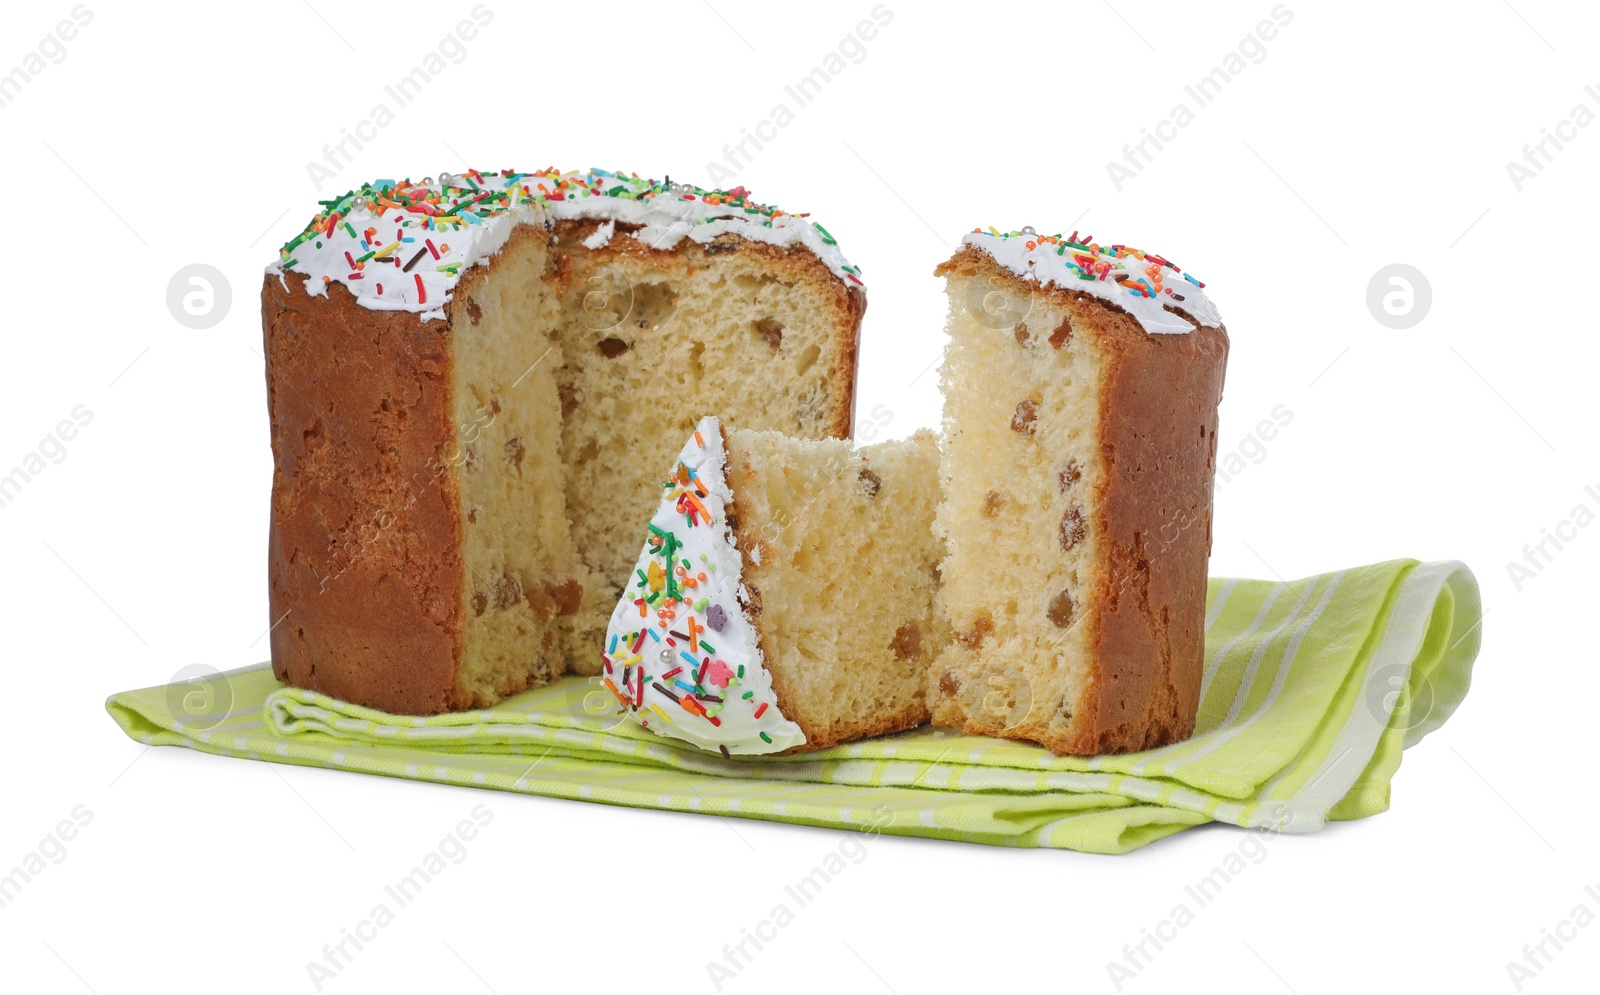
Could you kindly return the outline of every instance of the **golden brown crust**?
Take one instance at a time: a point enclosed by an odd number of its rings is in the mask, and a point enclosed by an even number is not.
[[[1203,668],[1204,626],[1218,416],[1228,344],[1225,328],[1197,326],[1189,335],[1149,334],[1132,318],[1121,314],[1118,320],[1101,322],[1102,345],[1111,355],[1100,400],[1101,450],[1105,465],[1096,501],[1095,531],[1104,560],[1089,600],[1094,617],[1092,685],[1086,697],[1089,714],[1082,715],[1064,752],[1090,754],[1136,751],[1183,740],[1193,733]]]
[[[843,439],[852,438],[857,396],[857,380],[859,356],[859,331],[867,305],[865,292],[857,287],[846,288],[838,283],[836,291],[845,295],[843,315],[837,326],[836,339],[838,346],[839,361],[833,376],[833,400],[837,414],[831,433],[833,437]]]
[[[269,547],[273,671],[280,681],[385,711],[421,715],[475,707],[455,686],[462,649],[460,497],[450,460],[454,445],[451,344],[457,306],[494,265],[471,267],[445,307],[446,319],[425,321],[413,312],[368,310],[337,282],[320,298],[306,294],[302,275],[266,276],[261,294],[274,467]],[[756,253],[776,274],[832,288],[841,316],[836,329],[839,359],[833,374],[834,436],[851,434],[859,330],[866,294],[840,280],[810,250],[782,248],[729,235],[705,248],[685,238],[671,249],[653,250],[632,239],[613,239],[594,254],[624,255],[664,267],[693,265],[709,251]],[[528,224],[514,232],[504,252],[527,238],[545,238],[563,246],[594,231],[596,220],[562,220],[547,228]],[[562,279],[559,252],[550,278]]]
[[[1089,527],[1100,551],[1086,595],[1078,599],[1079,625],[1087,627],[1091,681],[1066,733],[1052,732],[1044,722],[1030,722],[1008,729],[965,715],[964,731],[1033,739],[1060,755],[1084,755],[1136,751],[1183,740],[1193,733],[1203,669],[1205,605],[1218,413],[1228,347],[1225,328],[1198,326],[1189,334],[1150,334],[1129,313],[1098,297],[1021,279],[976,248],[966,246],[935,270],[936,275],[980,273],[1007,283],[1018,296],[1041,295],[1070,314],[1073,334],[1089,334],[1107,358],[1099,398],[1101,472]],[[948,721],[950,709],[940,708],[935,720]]]
[[[367,310],[341,285],[330,286],[326,297],[310,297],[301,287],[304,278],[290,273],[287,286],[270,274],[263,286],[264,343],[274,470],[269,548],[270,639],[275,676],[283,682],[393,712],[428,715],[449,708],[461,643],[459,528],[459,496],[454,478],[441,462],[454,438],[448,383],[452,365],[447,321],[420,322],[415,314]]]

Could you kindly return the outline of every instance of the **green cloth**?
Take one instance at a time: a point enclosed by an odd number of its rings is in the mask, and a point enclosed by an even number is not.
[[[216,754],[647,808],[696,812],[988,844],[1123,853],[1210,820],[1287,832],[1312,832],[1331,820],[1362,818],[1385,810],[1403,750],[1443,723],[1463,699],[1479,644],[1481,607],[1476,582],[1464,565],[1406,560],[1359,567],[1291,582],[1215,579],[1209,584],[1205,670],[1197,734],[1181,744],[1135,754],[1086,758],[1057,757],[1030,743],[970,736],[930,727],[791,757],[726,759],[657,736],[611,715],[614,699],[593,678],[571,677],[480,711],[423,718],[382,713],[277,683],[266,666],[114,695],[106,708],[130,737],[148,745],[179,745]]]

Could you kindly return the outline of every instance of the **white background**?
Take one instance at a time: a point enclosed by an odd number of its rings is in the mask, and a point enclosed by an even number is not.
[[[478,168],[599,167],[694,181],[852,31],[872,2],[487,4],[494,21],[319,192],[306,172],[473,8],[470,2],[88,5],[94,19],[0,112],[5,350],[0,365],[0,474],[24,461],[78,404],[94,418],[0,513],[4,626],[0,872],[23,860],[78,805],[93,819],[0,915],[0,972],[14,991],[314,991],[305,969],[477,804],[494,818],[453,865],[324,991],[713,991],[705,966],[785,899],[783,891],[847,838],[824,830],[628,810],[233,760],[130,743],[102,711],[109,692],[165,682],[187,664],[232,668],[266,658],[265,550],[270,464],[257,305],[262,267],[327,197],[368,178]],[[939,5],[889,0],[892,22],[736,176],[760,199],[815,213],[864,271],[870,292],[861,371],[862,411],[885,405],[895,437],[935,422],[943,297],[931,270],[973,225],[1072,230],[1163,252],[1207,281],[1233,339],[1221,439],[1256,459],[1218,489],[1213,573],[1284,578],[1393,557],[1462,558],[1480,577],[1487,611],[1473,691],[1452,721],[1405,757],[1389,814],[1275,842],[1123,990],[1515,991],[1505,965],[1583,904],[1600,914],[1592,780],[1598,527],[1586,527],[1518,590],[1506,567],[1582,506],[1600,514],[1593,261],[1600,127],[1586,126],[1518,191],[1505,166],[1600,90],[1594,8],[1545,0],[1464,0],[1460,4],[1288,2],[1293,20],[1119,192],[1105,165],[1160,121],[1272,11],[1272,2]],[[1245,839],[1238,829],[1207,826],[1122,858],[879,838],[724,991],[1115,991],[1106,968]],[[167,281],[192,262],[218,267],[232,284],[232,309],[216,327],[193,331],[168,315]],[[1399,261],[1427,275],[1432,308],[1414,328],[1384,328],[1365,303],[1372,274]],[[1585,927],[1524,991],[1586,991],[1600,965],[1600,926]],[[52,0],[7,13],[0,72],[20,64],[72,5]],[[1294,419],[1262,447],[1245,439],[1280,404]]]

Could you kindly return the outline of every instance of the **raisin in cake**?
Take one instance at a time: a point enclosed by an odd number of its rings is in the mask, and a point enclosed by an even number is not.
[[[947,279],[950,342],[942,370],[946,435],[938,529],[948,545],[939,604],[955,632],[930,677],[933,722],[983,734],[1037,741],[1058,754],[1092,754],[1149,748],[1186,738],[1193,730],[1202,671],[1203,625],[1217,421],[1228,341],[1218,314],[1195,280],[1155,253],[1083,239],[988,231],[968,234],[958,252],[935,271]]]
[[[382,710],[420,714],[482,706],[572,669],[595,672],[608,612],[630,575],[639,527],[655,505],[659,471],[693,427],[703,399],[712,399],[732,424],[818,439],[849,436],[863,287],[827,231],[805,218],[756,202],[742,189],[714,191],[621,174],[547,171],[449,174],[419,182],[379,180],[329,201],[268,271],[262,293],[274,467],[269,558],[273,664],[278,679]]]
[[[659,734],[730,755],[812,750],[857,738],[911,728],[926,722],[926,673],[947,632],[934,613],[935,569],[942,552],[931,527],[938,496],[938,447],[931,432],[854,451],[846,441],[799,441],[774,432],[726,431],[716,418],[704,419],[656,489],[660,502],[627,589],[616,605],[607,634],[602,681],[627,716]]]

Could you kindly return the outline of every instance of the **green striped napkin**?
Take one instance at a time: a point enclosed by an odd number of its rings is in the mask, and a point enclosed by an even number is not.
[[[1122,853],[1210,820],[1286,832],[1312,832],[1331,820],[1362,818],[1385,810],[1402,751],[1444,722],[1464,697],[1479,644],[1480,598],[1475,580],[1463,564],[1404,560],[1355,568],[1289,582],[1213,579],[1208,591],[1206,660],[1197,735],[1182,744],[1130,755],[1064,759],[1027,743],[971,736],[931,727],[792,757],[726,759],[658,737],[610,715],[614,699],[592,679],[573,676],[480,711],[421,718],[386,714],[279,684],[264,666],[111,696],[106,708],[129,736],[148,745],[179,745],[216,754],[647,808],[697,812],[989,844]]]

